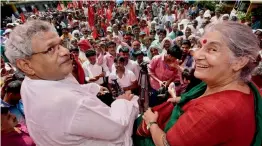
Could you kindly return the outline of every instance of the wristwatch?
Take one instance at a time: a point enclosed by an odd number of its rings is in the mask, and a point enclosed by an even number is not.
[[[150,128],[153,124],[157,124],[157,122],[150,122],[148,123],[146,128],[147,128],[148,131]]]

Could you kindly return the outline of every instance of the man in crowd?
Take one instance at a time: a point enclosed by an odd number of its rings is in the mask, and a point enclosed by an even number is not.
[[[16,27],[10,35],[10,40],[6,45],[6,55],[10,62],[18,67],[26,75],[21,88],[21,95],[23,100],[25,113],[26,121],[30,135],[37,145],[54,145],[58,146],[63,145],[97,145],[101,146],[110,145],[132,145],[131,136],[134,120],[137,116],[138,108],[136,97],[125,94],[120,96],[112,103],[111,108],[100,101],[96,96],[99,91],[105,89],[94,83],[81,85],[71,76],[72,64],[68,50],[60,45],[61,39],[50,24],[46,22],[35,20],[37,21],[29,21],[22,25]],[[24,42],[23,46],[20,42]]]
[[[85,74],[85,78],[88,83],[89,83],[93,82],[98,84],[101,85],[104,83],[105,72],[104,71],[102,67],[103,66],[98,65],[96,59],[97,61],[96,56],[96,51],[91,49],[86,52],[86,56],[89,62],[89,63],[84,65],[83,67]]]
[[[168,37],[173,40],[174,39],[178,36],[182,36],[183,34],[183,32],[179,30],[178,29],[178,23],[173,23],[172,27],[173,25],[172,29],[173,27],[173,31],[168,34]]]
[[[125,60],[125,64],[124,64],[126,69],[127,69],[133,72],[138,79],[139,73],[139,67],[137,65],[134,61],[130,59],[129,49],[126,47],[122,47],[119,51],[119,56],[123,57]],[[115,71],[116,70],[115,63],[112,68],[112,71]]]
[[[104,57],[104,60],[106,60],[106,64],[110,72],[112,72],[112,67],[114,63],[114,59],[115,59],[117,55],[116,50],[116,43],[112,41],[109,41],[107,44],[108,49],[107,47],[107,49],[108,51]]]
[[[120,87],[125,91],[131,91],[137,89],[138,85],[137,79],[134,73],[126,68],[125,65],[125,58],[120,56],[121,57],[116,58],[115,60],[115,64],[116,70],[112,72],[109,76],[108,82],[110,87],[112,87],[113,82],[112,80],[116,79]]]

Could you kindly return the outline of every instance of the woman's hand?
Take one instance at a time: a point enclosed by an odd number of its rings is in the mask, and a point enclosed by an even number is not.
[[[146,112],[145,112],[143,116],[142,116],[146,123],[147,124],[149,124],[151,122],[157,122],[158,116],[158,112],[156,111],[154,112],[150,109],[152,108],[148,108]]]
[[[181,98],[182,97],[178,97],[176,96],[175,85],[174,83],[171,83],[168,88],[168,91],[172,98],[170,98],[166,101],[169,102],[176,103],[180,103],[179,102]]]
[[[173,97],[171,98],[176,98],[176,96],[175,85],[173,81],[169,86],[168,89],[169,94]]]

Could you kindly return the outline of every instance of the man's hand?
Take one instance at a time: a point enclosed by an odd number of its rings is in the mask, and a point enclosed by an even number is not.
[[[109,93],[109,91],[106,87],[100,86],[100,90],[98,94],[103,95],[107,93]]]
[[[94,82],[98,80],[100,77],[101,76],[96,76],[94,77],[89,79],[90,82]]]
[[[103,72],[98,76],[101,77],[105,77],[105,72]]]
[[[165,87],[167,82],[165,81],[159,81],[159,83],[160,87],[164,86]]]

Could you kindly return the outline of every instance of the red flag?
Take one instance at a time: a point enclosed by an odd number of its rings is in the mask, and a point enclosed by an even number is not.
[[[92,28],[95,24],[95,14],[92,6],[88,5],[88,22],[90,27]]]
[[[78,58],[78,57],[73,56],[74,63],[76,66],[76,70],[73,71],[75,71],[77,76],[76,79],[79,83],[80,84],[85,84],[85,74],[81,64]]]
[[[132,25],[137,23],[137,17],[136,19],[135,9],[133,4],[132,3],[130,7],[129,18],[129,25]]]
[[[21,20],[24,24],[26,21],[25,15],[22,13],[20,14]]]
[[[108,21],[110,21],[112,17],[112,12],[109,7],[106,11],[106,17]]]
[[[62,7],[61,7],[60,3],[58,3],[57,8],[58,11],[62,11]]]
[[[92,35],[94,39],[98,38],[98,33],[96,27],[94,27],[92,34]]]

